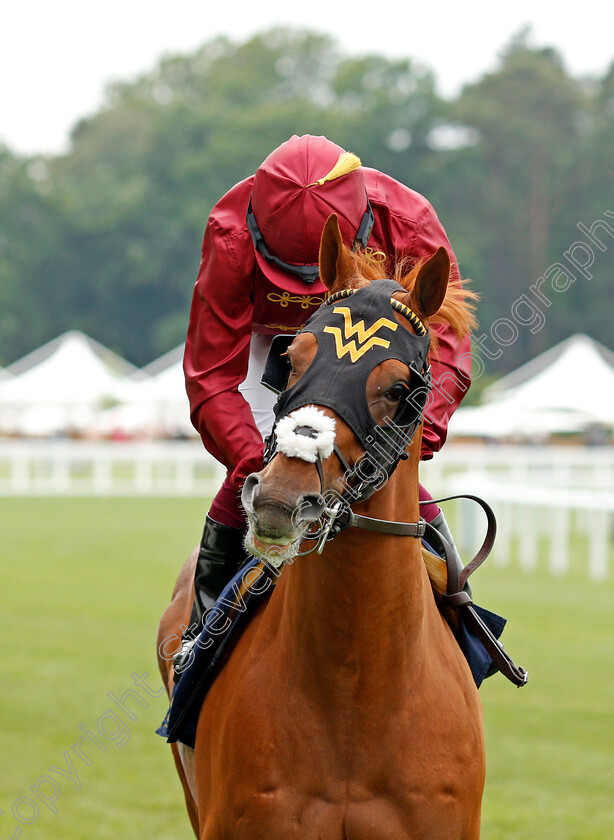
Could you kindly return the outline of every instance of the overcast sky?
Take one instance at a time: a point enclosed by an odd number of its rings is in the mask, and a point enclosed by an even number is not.
[[[292,25],[332,34],[346,53],[376,52],[391,57],[410,56],[434,70],[441,94],[454,95],[462,84],[495,67],[501,50],[524,25],[532,25],[535,45],[557,47],[572,75],[602,75],[614,58],[613,28],[614,6],[605,0],[584,0],[579,4],[563,4],[549,0],[517,0],[513,3],[447,1],[415,3],[383,0],[368,4],[335,3],[330,0],[310,0],[300,5],[286,0],[217,2],[210,0],[175,0],[162,3],[155,0],[110,0],[97,4],[76,0],[31,0],[21,3],[13,1],[2,11],[0,35],[0,140],[18,153],[56,153],[66,147],[69,131],[78,119],[95,111],[102,102],[105,86],[110,81],[130,78],[153,67],[164,53],[188,52],[221,33],[237,41],[276,25]]]

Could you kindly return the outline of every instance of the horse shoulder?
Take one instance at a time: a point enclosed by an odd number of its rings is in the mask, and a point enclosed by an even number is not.
[[[159,623],[156,644],[158,666],[164,683],[170,696],[173,686],[173,679],[171,667],[173,653],[180,648],[182,634],[181,625],[188,625],[193,597],[193,584],[195,568],[198,556],[198,551],[196,547],[185,562],[175,583],[170,603],[163,613]]]

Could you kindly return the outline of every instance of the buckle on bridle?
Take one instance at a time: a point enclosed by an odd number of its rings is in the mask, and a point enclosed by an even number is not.
[[[324,510],[316,524],[318,528],[314,531],[306,531],[303,536],[303,540],[316,540],[315,546],[303,552],[299,552],[296,556],[304,556],[313,553],[322,554],[326,543],[331,540],[339,533],[352,525],[352,512],[347,502],[339,497],[331,504],[325,506]]]

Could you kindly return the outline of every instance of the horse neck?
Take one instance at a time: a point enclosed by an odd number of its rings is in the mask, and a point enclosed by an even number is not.
[[[367,690],[371,682],[378,697],[382,697],[381,685],[387,685],[385,702],[389,701],[395,678],[406,682],[414,660],[423,658],[421,651],[425,636],[423,630],[432,596],[421,553],[420,540],[412,537],[399,537],[350,528],[328,543],[321,556],[311,555],[297,559],[285,573],[283,605],[280,625],[287,665],[296,674],[298,670],[309,675],[317,674],[318,686],[327,693],[327,703],[331,694],[344,694],[347,681],[356,688],[356,680],[361,681],[361,690]],[[383,519],[415,522],[419,517],[417,464],[402,462],[390,481],[367,502],[355,507],[357,513]]]

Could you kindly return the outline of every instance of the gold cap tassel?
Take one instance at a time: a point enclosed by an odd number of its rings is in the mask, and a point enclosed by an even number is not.
[[[307,185],[309,187],[318,185],[322,186],[326,182],[336,179],[352,172],[361,166],[361,161],[359,157],[350,152],[343,152],[340,155],[334,167],[327,175],[312,183]]]

